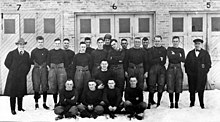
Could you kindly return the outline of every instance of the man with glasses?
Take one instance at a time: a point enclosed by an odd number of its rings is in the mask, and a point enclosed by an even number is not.
[[[14,116],[16,114],[15,107],[16,101],[16,97],[18,101],[18,103],[17,101],[18,107],[18,111],[25,111],[22,106],[23,97],[27,94],[27,75],[31,67],[31,62],[30,58],[29,53],[24,50],[24,48],[27,43],[28,42],[25,42],[23,38],[20,38],[15,44],[17,45],[17,49],[14,50],[9,52],[6,58],[4,63],[7,68],[9,71],[7,78],[6,83],[4,94],[5,95],[10,97],[10,102],[11,112]]]

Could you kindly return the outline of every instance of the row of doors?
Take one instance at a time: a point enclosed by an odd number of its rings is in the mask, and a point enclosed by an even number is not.
[[[74,48],[75,52],[78,52],[78,48],[79,42],[83,41],[85,37],[92,37],[92,47],[96,47],[96,39],[100,37],[104,37],[105,33],[110,33],[112,36],[120,41],[123,37],[124,38],[128,39],[129,47],[133,47],[133,40],[135,36],[143,37],[147,37],[151,40],[154,34],[155,36],[155,27],[159,28],[159,25],[155,25],[155,14],[103,14],[83,15],[77,14],[76,17],[75,28],[75,35]],[[3,14],[2,20],[3,28],[2,32],[1,49],[1,86],[4,88],[6,76],[8,70],[4,67],[4,61],[7,53],[16,47],[14,43],[21,37],[25,39],[28,43],[26,47],[28,51],[32,50],[35,46],[36,42],[35,41],[36,36],[41,35],[45,38],[45,44],[48,49],[52,48],[53,44],[53,40],[58,37],[62,37],[61,22],[66,20],[61,20],[60,14],[56,13],[22,13],[20,14]],[[220,82],[220,67],[220,45],[220,14],[194,13],[170,13],[170,29],[169,42],[166,42],[171,44],[171,38],[174,36],[180,36],[181,41],[181,45],[185,50],[186,55],[189,50],[193,49],[194,47],[192,40],[196,38],[200,38],[204,40],[204,48],[210,52],[213,63],[213,66],[209,74],[209,81],[214,82]],[[188,83],[185,75],[184,85]],[[29,89],[31,89],[31,80],[29,80]],[[149,45],[152,46],[152,40]],[[28,77],[30,78],[30,74]]]
[[[8,52],[16,48],[15,42],[20,38],[22,37],[27,43],[26,48],[29,53],[32,50],[36,47],[36,37],[39,35],[44,37],[45,41],[45,46],[50,49],[53,47],[53,42],[55,38],[60,37],[61,37],[61,21],[60,14],[58,13],[22,13],[18,14],[3,14],[2,25],[3,25],[2,34],[0,53],[1,57],[0,73],[1,73],[0,81],[1,91],[3,92],[4,90],[6,79],[8,73],[8,69],[4,66],[4,62],[7,54],[8,54]],[[29,72],[28,76],[27,80],[28,79],[27,83],[28,93],[32,93],[33,91],[31,77],[31,72]]]
[[[193,41],[195,38],[199,38],[204,40],[203,48],[209,51],[212,61],[212,67],[209,74],[208,75],[209,87],[213,88],[214,86],[212,85],[220,83],[220,40],[220,14],[216,14],[198,13],[181,13],[183,14],[177,13],[171,13],[171,30],[170,41],[173,36],[179,36],[181,40],[181,45],[184,49],[186,54],[195,47]],[[185,73],[184,80],[185,78],[184,83],[187,83],[187,78]]]
[[[147,37],[151,40],[154,33],[154,23],[153,18],[154,18],[153,14],[138,15],[138,14],[123,15],[119,14],[114,14],[112,15],[87,15],[89,16],[82,15],[78,15],[77,18],[77,26],[76,37],[79,41],[75,43],[75,47],[77,51],[79,43],[79,42],[83,41],[85,37],[91,37],[92,43],[92,47],[97,47],[96,41],[99,37],[103,37],[107,33],[111,34],[114,38],[119,40],[119,42],[122,38],[126,38],[128,40],[129,46],[130,48],[133,44],[133,38],[137,36],[142,37]]]

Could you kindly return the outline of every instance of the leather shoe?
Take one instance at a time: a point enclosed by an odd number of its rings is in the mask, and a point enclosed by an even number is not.
[[[11,110],[12,115],[15,115],[16,113],[16,111],[15,110]]]
[[[17,110],[20,111],[24,111],[22,112],[26,111],[22,108]]]

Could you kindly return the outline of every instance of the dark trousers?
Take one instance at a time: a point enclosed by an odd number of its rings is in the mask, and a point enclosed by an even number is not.
[[[15,110],[16,102],[16,97],[10,97],[10,104],[11,110]],[[23,109],[22,106],[23,97],[17,97],[17,101],[18,109],[19,110]]]

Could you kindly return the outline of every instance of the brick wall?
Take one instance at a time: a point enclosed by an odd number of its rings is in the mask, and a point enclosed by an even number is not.
[[[18,12],[24,12],[28,11],[39,12],[43,11],[46,12],[57,11],[61,13],[63,18],[63,37],[68,37],[74,40],[75,25],[74,24],[75,19],[74,16],[74,12],[116,12],[114,13],[121,12],[138,12],[155,11],[156,15],[156,26],[155,30],[156,34],[161,34],[164,38],[164,45],[168,45],[170,22],[170,16],[169,11],[213,11],[220,10],[220,1],[216,0],[211,0],[211,8],[207,8],[206,5],[209,0],[1,0],[1,9],[3,13]],[[113,10],[111,6],[115,3],[117,10]],[[17,10],[19,4],[21,5],[20,10]]]

